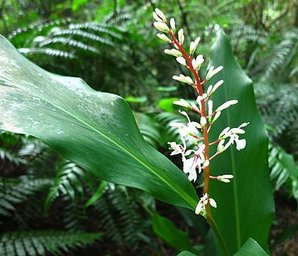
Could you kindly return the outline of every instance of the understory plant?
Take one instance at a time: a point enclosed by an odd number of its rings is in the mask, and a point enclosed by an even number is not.
[[[4,38],[0,36],[0,113],[0,129],[22,134],[27,134],[39,138],[63,156],[77,164],[92,174],[94,178],[140,189],[149,193],[156,198],[169,204],[188,209],[205,217],[211,226],[210,237],[214,236],[216,241],[216,250],[219,255],[244,255],[243,251],[266,255],[268,236],[273,214],[273,203],[268,171],[267,156],[268,141],[256,105],[250,79],[243,72],[233,56],[229,42],[222,30],[218,32],[216,41],[211,51],[211,62],[205,76],[201,69],[204,59],[202,55],[194,56],[200,40],[199,38],[190,43],[189,52],[185,47],[183,30],[179,30],[177,34],[174,18],[168,21],[162,12],[157,9],[154,13],[155,27],[166,34],[158,34],[159,38],[171,44],[175,48],[166,50],[167,54],[174,55],[179,63],[190,72],[192,77],[183,74],[173,76],[174,79],[192,86],[197,96],[195,101],[180,99],[174,103],[185,109],[180,112],[188,122],[178,122],[170,124],[179,132],[180,140],[169,143],[173,155],[182,155],[183,171],[188,175],[188,179],[179,168],[145,141],[140,132],[128,104],[119,96],[92,90],[85,82],[78,78],[61,76],[47,72],[26,59]],[[199,197],[191,181],[196,181],[199,173],[203,173],[204,188]],[[179,251],[189,249],[182,246]],[[245,139],[239,136],[245,133]],[[238,102],[238,108],[233,105]],[[236,149],[230,146],[236,144]]]
[[[171,44],[174,48],[165,50],[166,54],[176,57],[177,62],[189,70],[193,77],[186,76],[183,74],[173,76],[173,79],[192,86],[195,91],[198,95],[195,102],[188,102],[182,99],[173,103],[192,111],[199,116],[199,122],[191,121],[186,111],[179,112],[186,117],[188,122],[186,125],[182,123],[172,123],[172,126],[178,129],[182,145],[175,142],[169,142],[172,151],[171,155],[181,154],[183,163],[183,171],[187,174],[190,181],[197,181],[197,173],[203,172],[204,177],[203,180],[204,184],[203,195],[197,205],[195,211],[196,214],[201,214],[207,218],[208,222],[212,223],[213,219],[210,209],[210,205],[215,208],[217,207],[216,201],[209,196],[209,180],[212,179],[227,183],[234,177],[230,174],[226,174],[215,176],[212,175],[209,162],[217,156],[222,153],[235,143],[238,151],[245,148],[246,143],[245,139],[240,139],[238,135],[246,133],[243,129],[248,123],[244,123],[236,128],[226,127],[219,135],[215,141],[210,142],[209,137],[209,133],[212,127],[219,117],[222,111],[237,103],[237,100],[230,100],[226,102],[214,109],[211,98],[213,94],[223,85],[224,81],[220,80],[213,85],[209,85],[204,91],[206,84],[210,79],[223,69],[223,66],[214,67],[210,66],[204,79],[199,74],[201,66],[204,62],[204,58],[201,54],[195,57],[195,53],[201,38],[198,37],[190,43],[188,53],[184,47],[185,36],[182,28],[178,32],[178,39],[176,36],[176,27],[174,17],[168,22],[162,10],[156,9],[152,16],[155,19],[154,26],[163,33],[156,35],[162,40]],[[216,153],[210,155],[209,147],[217,145]],[[190,148],[186,147],[190,145]]]

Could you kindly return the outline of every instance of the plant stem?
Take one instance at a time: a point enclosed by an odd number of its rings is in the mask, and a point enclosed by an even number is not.
[[[201,82],[201,80],[197,70],[195,70],[192,64],[192,56],[187,54],[183,47],[176,38],[173,32],[170,29],[169,34],[172,40],[172,44],[180,51],[183,57],[186,61],[188,68],[194,76],[195,80],[195,84],[194,88],[195,88],[199,96],[203,96],[203,88],[202,86],[206,81]],[[212,216],[210,205],[209,200],[205,207],[206,213],[206,217],[207,221],[211,227],[221,246],[226,256],[230,255],[224,240],[215,221]],[[203,139],[205,147],[204,153],[205,159],[209,161],[209,149],[208,126],[207,124],[202,127],[203,135]],[[207,193],[209,198],[209,192],[210,170],[209,163],[208,166],[204,168],[204,185],[203,194]],[[201,108],[200,112],[201,116],[207,119],[206,114],[206,104],[205,100],[201,97]]]

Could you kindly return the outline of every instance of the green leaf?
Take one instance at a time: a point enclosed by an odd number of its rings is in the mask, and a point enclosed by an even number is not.
[[[234,256],[269,256],[263,249],[254,239],[250,238],[249,238],[245,244],[242,247]]]
[[[17,133],[32,135],[42,140],[66,158],[93,172],[99,179],[140,189],[148,192],[155,197],[168,203],[188,208],[193,210],[198,200],[195,190],[182,171],[161,154],[146,143],[138,129],[128,104],[120,97],[112,94],[97,92],[93,90],[79,78],[64,77],[49,73],[35,65],[19,54],[13,46],[4,38],[0,36],[0,58],[1,62],[0,71],[0,129],[6,130]]]
[[[213,215],[218,227],[218,236],[222,237],[221,241],[224,241],[226,254],[231,255],[240,249],[247,240],[250,237],[256,240],[263,248],[267,247],[268,236],[271,223],[273,218],[274,208],[272,189],[269,179],[268,165],[267,161],[268,157],[268,140],[262,123],[261,118],[256,106],[254,94],[251,81],[241,69],[233,56],[230,44],[224,33],[220,31],[217,36],[217,39],[212,49],[211,65],[224,67],[223,71],[216,75],[211,84],[213,84],[220,79],[224,79],[224,84],[215,93],[212,99],[215,103],[215,108],[229,100],[236,99],[239,101],[237,105],[231,107],[227,110],[223,111],[221,116],[214,126],[211,131],[211,141],[215,140],[223,129],[227,127],[236,127],[245,122],[249,122],[249,124],[245,129],[246,133],[240,137],[246,138],[247,144],[245,149],[237,151],[234,146],[214,159],[210,166],[212,175],[229,174],[235,175],[232,183],[228,184],[212,180],[210,186],[210,191],[211,197],[217,201],[218,207],[212,211]]]
[[[87,3],[87,0],[73,0],[72,6],[72,10],[75,11],[76,11],[81,7]]]
[[[174,111],[174,107],[173,102],[178,100],[180,99],[175,97],[173,98],[165,98],[161,99],[158,103],[159,108],[165,111],[170,112]]]
[[[102,181],[100,185],[99,185],[97,190],[90,199],[86,202],[85,207],[88,207],[95,203],[104,193],[105,192],[108,185],[108,182],[104,181]]]
[[[178,250],[188,250],[193,251],[193,249],[189,239],[188,233],[181,230],[176,227],[172,221],[165,217],[161,216],[156,212],[153,215],[153,229],[156,234],[174,248]]]
[[[180,252],[177,256],[196,256],[196,255],[188,251],[184,251]]]

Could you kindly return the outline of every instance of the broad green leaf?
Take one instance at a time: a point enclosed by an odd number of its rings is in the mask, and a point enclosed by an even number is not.
[[[269,256],[263,249],[254,239],[250,238],[247,241],[236,254],[233,255],[235,256]]]
[[[4,38],[0,36],[0,59],[1,63],[0,70],[0,129],[6,130],[17,133],[32,135],[42,140],[66,158],[93,172],[99,179],[140,189],[148,192],[155,197],[168,203],[188,208],[193,210],[198,200],[195,190],[184,174],[172,163],[165,157],[146,143],[140,133],[137,127],[131,111],[127,103],[120,97],[112,94],[97,92],[93,90],[79,78],[64,77],[49,73],[35,65],[19,54],[13,46]]]
[[[211,141],[215,140],[223,129],[227,127],[236,127],[245,122],[249,122],[249,124],[245,129],[246,133],[240,137],[245,137],[247,144],[246,148],[241,151],[237,151],[234,146],[214,159],[210,166],[212,175],[227,174],[233,174],[234,178],[230,184],[226,184],[218,181],[211,181],[210,188],[211,197],[217,201],[218,207],[212,211],[215,220],[218,226],[219,235],[223,238],[226,249],[226,254],[231,255],[239,250],[249,237],[255,239],[263,248],[267,248],[268,234],[273,217],[274,207],[271,184],[270,185],[267,158],[268,140],[262,123],[260,115],[257,109],[251,81],[241,69],[233,56],[230,44],[224,33],[220,31],[217,36],[217,39],[212,49],[211,61],[213,66],[224,66],[223,71],[216,75],[211,84],[221,79],[225,80],[223,86],[216,91],[212,99],[215,103],[215,108],[228,100],[235,99],[239,101],[235,106],[231,106],[228,110],[223,111],[221,116],[214,126],[211,131]]]
[[[181,230],[175,226],[173,222],[169,219],[165,217],[161,216],[156,212],[153,215],[153,229],[156,234],[174,248],[178,250],[187,250],[194,251],[190,242],[189,238],[188,233]]]

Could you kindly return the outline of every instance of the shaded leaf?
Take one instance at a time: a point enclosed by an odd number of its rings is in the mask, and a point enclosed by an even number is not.
[[[19,54],[13,46],[4,38],[0,36],[0,58],[1,62],[0,73],[0,129],[6,130],[17,133],[32,135],[42,140],[53,148],[66,158],[93,172],[99,179],[141,189],[150,193],[157,198],[171,204],[194,209],[198,200],[196,193],[192,185],[181,171],[165,157],[146,143],[140,133],[127,103],[120,97],[112,94],[97,92],[93,90],[79,78],[64,77],[49,73],[35,65]]]
[[[223,71],[216,75],[211,84],[223,78],[224,84],[214,95],[213,99],[216,103],[216,107],[229,100],[236,99],[240,102],[223,112],[211,131],[211,141],[215,140],[223,129],[227,127],[236,127],[245,122],[249,122],[249,125],[245,128],[246,132],[243,136],[247,140],[247,145],[245,149],[239,152],[233,146],[228,150],[212,161],[210,166],[212,175],[228,174],[233,174],[234,178],[230,184],[227,184],[216,181],[211,181],[210,187],[211,197],[217,201],[218,208],[213,210],[213,215],[218,227],[219,233],[222,237],[226,248],[226,254],[231,255],[241,248],[248,238],[254,238],[262,247],[266,248],[270,226],[272,222],[274,209],[272,190],[269,178],[267,158],[268,160],[268,140],[258,110],[257,110],[251,81],[241,69],[233,56],[230,44],[224,33],[220,31],[217,36],[217,39],[212,49],[211,64],[216,67],[220,65],[224,67]]]

